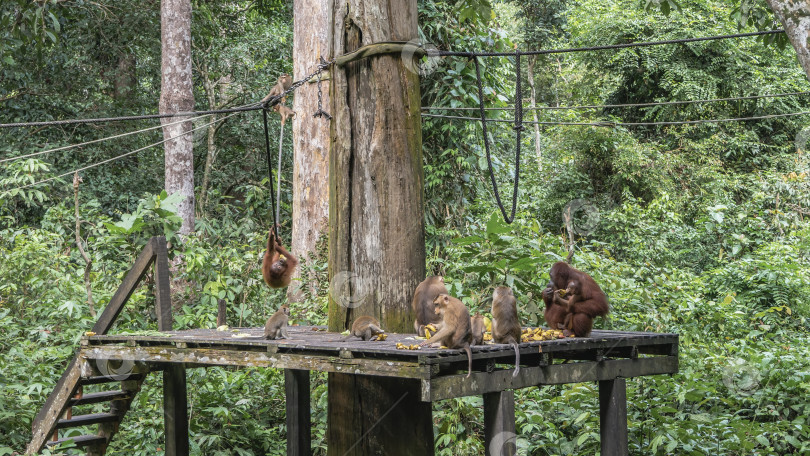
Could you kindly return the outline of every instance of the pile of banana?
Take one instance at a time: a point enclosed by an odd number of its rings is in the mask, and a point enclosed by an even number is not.
[[[420,348],[418,344],[405,345],[405,344],[400,343],[396,343],[396,348],[402,350],[419,350]]]
[[[539,328],[528,328],[524,329],[521,335],[521,342],[528,342],[561,339],[565,337],[562,330],[548,329]]]
[[[380,341],[385,341],[387,338],[388,334],[384,333],[383,333],[376,335],[376,339],[372,339],[372,341],[375,340],[379,342]]]

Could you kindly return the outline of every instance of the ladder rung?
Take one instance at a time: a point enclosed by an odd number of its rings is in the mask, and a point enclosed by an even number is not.
[[[80,436],[60,439],[56,441],[48,441],[47,444],[49,446],[53,446],[62,444],[71,441],[78,447],[90,446],[91,445],[105,443],[107,439],[103,436],[97,435],[82,435]]]
[[[84,377],[79,379],[79,383],[82,385],[89,385],[120,382],[124,380],[139,380],[143,378],[143,374],[132,374],[123,379],[123,376],[114,376],[115,378],[108,376]]]
[[[125,399],[131,397],[129,393],[118,390],[106,391],[84,394],[81,398],[70,398],[68,405],[71,407],[81,405],[101,403],[114,400]]]
[[[119,415],[111,413],[96,413],[94,414],[90,414],[74,416],[70,419],[60,419],[57,423],[57,429],[69,428],[101,423],[119,421],[120,417]]]

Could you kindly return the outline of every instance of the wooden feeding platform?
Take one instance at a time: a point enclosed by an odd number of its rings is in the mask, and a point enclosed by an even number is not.
[[[615,379],[677,372],[678,335],[637,332],[595,331],[587,338],[568,338],[519,344],[522,367],[517,377],[512,377],[515,358],[514,350],[510,345],[490,344],[471,347],[473,358],[473,375],[467,379],[467,355],[461,350],[421,348],[417,350],[396,349],[396,344],[414,345],[424,341],[411,334],[390,334],[385,341],[363,341],[357,337],[345,340],[342,334],[325,331],[325,327],[303,326],[290,326],[288,330],[289,339],[267,340],[262,338],[263,328],[239,328],[222,331],[211,329],[197,329],[182,331],[169,331],[159,335],[98,335],[83,338],[79,357],[88,361],[118,360],[149,364],[158,369],[165,364],[180,363],[188,367],[227,366],[260,367],[417,379],[421,381],[420,400],[428,402],[524,387]]]
[[[309,455],[311,422],[310,370],[348,376],[359,381],[375,378],[391,388],[379,391],[373,402],[383,405],[382,416],[371,428],[395,408],[397,419],[418,420],[417,435],[402,435],[395,421],[379,427],[393,426],[385,455],[433,454],[430,402],[472,395],[483,395],[486,454],[514,456],[514,448],[499,441],[515,434],[514,389],[556,384],[598,381],[599,387],[602,456],[627,454],[626,378],[678,372],[678,334],[610,331],[593,331],[590,337],[520,343],[521,369],[513,378],[515,355],[511,345],[490,344],[472,347],[473,372],[467,379],[467,355],[461,350],[422,348],[415,350],[397,349],[396,344],[417,345],[423,340],[412,334],[389,334],[385,341],[364,341],[311,326],[289,326],[287,339],[263,340],[263,328],[172,330],[165,238],[152,238],[92,329],[93,335],[83,336],[79,349],[33,422],[33,436],[25,454],[35,454],[47,446],[70,441],[91,455],[103,455],[148,373],[162,372],[166,456],[189,454],[186,369],[214,366],[259,367],[285,369],[287,455]],[[153,263],[155,267],[155,291],[159,331],[136,334],[107,334],[141,278]],[[338,428],[328,439],[351,439],[349,454],[364,454],[363,446]],[[353,397],[346,396],[340,410],[343,419],[352,420],[357,412]],[[79,437],[60,439],[60,429],[99,427]],[[109,403],[104,412],[80,414],[84,405]],[[100,391],[84,392],[87,385],[99,385]],[[343,392],[330,390],[330,394],[341,396]]]

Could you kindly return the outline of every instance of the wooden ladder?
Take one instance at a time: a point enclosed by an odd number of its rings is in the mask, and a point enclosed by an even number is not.
[[[35,418],[32,425],[33,436],[26,450],[27,455],[37,454],[47,446],[61,445],[72,441],[73,446],[86,448],[88,455],[97,456],[104,455],[107,447],[113,437],[149,371],[148,366],[132,363],[117,363],[113,360],[100,360],[86,361],[75,354],[56,386]],[[165,237],[153,237],[146,245],[91,331],[102,336],[110,330],[124,306],[152,264],[154,268],[156,302],[159,331],[171,331],[172,323],[167,246]],[[98,424],[97,433],[59,439],[59,430],[89,426]],[[108,402],[109,407],[106,412],[74,415],[73,408]],[[84,387],[91,385],[104,385],[114,388],[84,394]]]

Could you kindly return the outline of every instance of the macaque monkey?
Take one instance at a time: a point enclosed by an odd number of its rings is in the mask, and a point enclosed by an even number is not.
[[[591,332],[593,325],[593,319],[599,316],[607,315],[609,308],[607,297],[593,278],[586,273],[573,268],[564,262],[557,262],[552,266],[550,274],[555,290],[553,297],[553,303],[565,307],[567,312],[563,322],[564,330],[578,337],[587,337]],[[564,289],[566,298],[561,297],[559,289]]]
[[[287,287],[291,281],[293,273],[298,264],[298,260],[281,245],[275,235],[275,231],[272,228],[268,236],[267,248],[264,254],[262,265],[262,269],[263,277],[268,286],[272,288],[278,288]]]
[[[517,313],[516,299],[511,288],[504,286],[499,286],[494,290],[492,304],[492,336],[495,343],[512,345],[515,351],[515,369],[512,376],[516,377],[519,372],[520,366],[520,354],[518,344],[520,343],[522,330]]]
[[[269,340],[282,339],[280,338],[287,339],[287,328],[290,311],[289,310],[289,306],[285,304],[280,307],[266,322],[264,333],[264,338]]]
[[[412,307],[416,317],[414,324],[414,329],[418,336],[425,337],[424,327],[430,323],[435,325],[441,322],[441,318],[435,311],[434,299],[441,294],[449,293],[444,284],[444,280],[442,276],[435,275],[426,278],[416,288],[412,302]]]
[[[295,115],[294,111],[285,105],[281,104],[278,104],[273,107],[274,111],[280,115],[281,119],[281,124],[284,125],[286,121]]]
[[[291,77],[286,73],[282,73],[279,77],[276,84],[272,87],[268,95],[264,97],[261,101],[261,103],[264,103],[273,97],[277,97],[282,95],[287,90],[291,87],[293,81]],[[280,102],[282,104],[286,104],[286,96],[284,96]]]
[[[470,343],[472,339],[469,312],[465,305],[458,299],[444,293],[437,296],[434,301],[434,313],[442,317],[442,322],[441,327],[436,334],[429,339],[421,343],[420,346],[434,345],[445,346],[451,349],[462,349],[466,352],[468,359],[468,371],[467,378],[471,376],[472,361]]]
[[[483,345],[483,336],[486,331],[486,327],[483,315],[477,314],[471,317],[471,328],[472,340],[471,345]]]
[[[379,321],[375,318],[370,316],[360,316],[354,321],[349,335],[343,340],[345,341],[353,337],[359,337],[364,341],[368,341],[377,336],[386,332],[382,329],[381,329]]]

